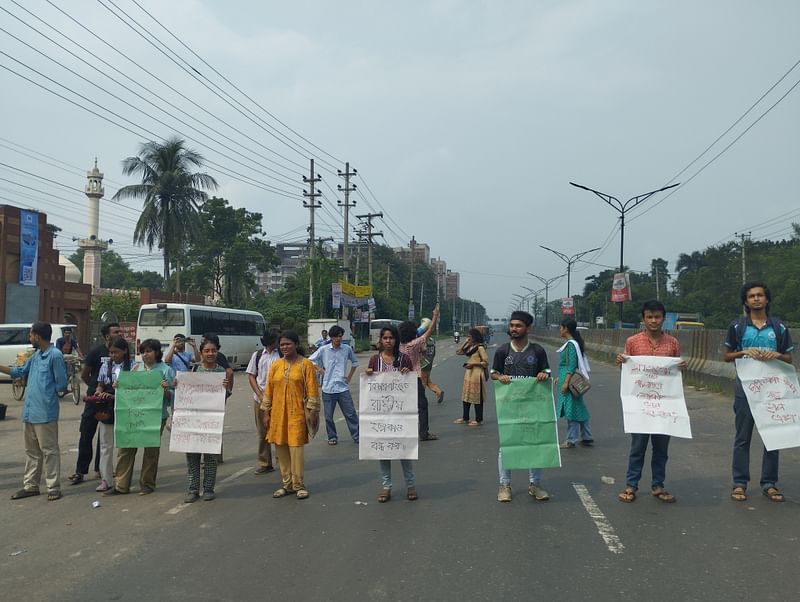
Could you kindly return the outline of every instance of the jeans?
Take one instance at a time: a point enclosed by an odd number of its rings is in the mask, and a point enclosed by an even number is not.
[[[406,487],[410,488],[415,486],[415,476],[413,468],[412,460],[406,459],[400,460],[404,476]],[[382,485],[383,489],[391,490],[392,486],[391,473],[391,460],[380,460],[380,467],[382,478]]]
[[[345,418],[348,429],[354,441],[358,443],[359,433],[358,417],[355,411],[353,399],[349,390],[338,393],[322,393],[326,428],[328,440],[337,440],[337,432],[334,421],[334,414],[337,402],[338,403]]]
[[[652,476],[651,489],[663,488],[666,471],[666,465],[668,458],[668,448],[671,436],[660,434],[631,434],[631,446],[629,456],[628,469],[626,477],[626,486],[637,490],[642,472],[648,441],[652,442],[651,470]]]
[[[749,405],[743,392],[740,395],[738,391],[734,398],[735,426],[736,431],[733,449],[732,468],[733,483],[746,488],[750,479],[750,447],[754,423]],[[762,490],[776,485],[778,480],[779,450],[768,451],[763,447],[762,458],[761,479],[760,483]]]
[[[428,439],[429,433],[428,402],[425,391],[425,387],[420,377],[417,379],[418,387],[418,405],[419,427],[419,435],[420,439]]]
[[[593,441],[593,438],[588,420],[584,421],[568,421],[568,426],[566,438],[567,442],[575,444],[578,440],[579,434],[582,441]]]
[[[75,473],[83,475],[87,475],[89,471],[89,467],[92,461],[94,448],[93,441],[97,430],[98,422],[94,414],[94,408],[89,407],[89,404],[85,404],[85,408],[81,416],[79,429],[80,435],[78,446],[78,456]],[[97,450],[94,455],[95,462],[94,465],[95,471],[99,471],[99,449],[100,445],[98,439]]]
[[[501,450],[498,453],[498,461],[499,481],[500,485],[509,486],[511,485],[511,470],[503,470]],[[542,472],[542,468],[529,468],[529,483],[539,485],[541,480]]]

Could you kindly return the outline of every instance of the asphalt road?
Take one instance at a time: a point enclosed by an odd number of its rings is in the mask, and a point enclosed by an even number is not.
[[[622,431],[617,369],[595,362],[589,402],[596,446],[563,451],[563,468],[546,470],[542,484],[552,494],[549,502],[536,502],[526,494],[526,473],[515,471],[511,504],[497,503],[497,428],[491,400],[482,427],[474,428],[451,424],[460,415],[461,359],[453,356],[453,343],[441,343],[434,378],[447,392],[444,404],[431,403],[431,428],[441,440],[422,443],[416,468],[420,500],[410,503],[399,495],[386,505],[376,503],[381,481],[376,461],[359,461],[339,415],[340,445],[327,447],[323,435],[306,448],[306,483],[312,496],[304,501],[270,497],[279,484],[279,474],[253,475],[255,440],[249,394],[244,376],[237,372],[236,392],[229,401],[225,427],[225,464],[220,467],[216,501],[182,505],[186,482],[184,456],[163,448],[156,494],[103,498],[94,492],[95,480],[75,487],[64,483],[64,499],[48,503],[43,496],[16,502],[7,497],[20,486],[24,459],[17,404],[9,407],[9,419],[0,424],[0,518],[0,595],[7,600],[373,600],[626,599],[691,600],[790,600],[798,597],[800,471],[798,450],[782,452],[781,483],[788,498],[785,504],[772,503],[758,493],[760,453],[754,442],[753,469],[756,484],[747,503],[730,501],[730,451],[733,433],[732,399],[687,387],[694,440],[672,439],[666,485],[679,502],[667,505],[648,495],[649,465],[645,468],[640,496],[634,504],[620,504],[615,497],[624,484],[629,438]],[[79,407],[62,405],[61,434],[64,480],[75,466]],[[403,492],[399,463],[394,463],[396,494]],[[10,389],[2,387],[0,395],[9,404]],[[554,367],[558,362],[552,347],[547,347]]]

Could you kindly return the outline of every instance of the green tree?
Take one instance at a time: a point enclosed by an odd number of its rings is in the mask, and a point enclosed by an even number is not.
[[[103,313],[107,311],[112,311],[120,322],[131,322],[137,320],[140,304],[140,298],[138,294],[134,293],[123,293],[117,294],[92,295],[91,319],[99,321]]]
[[[137,156],[129,157],[123,161],[123,173],[128,176],[141,176],[141,183],[120,188],[113,198],[143,200],[143,210],[135,227],[133,240],[136,244],[146,245],[151,252],[156,245],[163,253],[165,283],[170,283],[170,265],[176,265],[176,290],[180,293],[180,275],[182,252],[187,245],[196,239],[200,226],[198,215],[199,205],[207,200],[205,189],[217,189],[217,181],[207,173],[191,171],[202,168],[204,159],[200,154],[185,147],[185,142],[175,136],[161,143],[153,141],[143,143]]]
[[[112,288],[138,290],[142,288],[147,288],[160,291],[164,286],[163,278],[157,273],[151,270],[143,271],[133,271],[118,253],[112,250],[101,251],[101,281],[100,286],[104,288]],[[67,258],[82,271],[83,267],[84,249],[79,249]]]

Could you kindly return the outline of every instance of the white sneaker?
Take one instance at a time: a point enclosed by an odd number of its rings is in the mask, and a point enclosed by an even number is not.
[[[548,492],[543,489],[535,484],[531,483],[528,489],[528,494],[538,501],[544,501],[549,500],[549,496]]]
[[[500,485],[498,491],[497,500],[500,502],[510,502],[512,499],[512,490],[510,485]]]

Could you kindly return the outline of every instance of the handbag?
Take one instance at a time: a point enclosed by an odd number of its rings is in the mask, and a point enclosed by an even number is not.
[[[581,396],[591,389],[591,384],[588,377],[579,370],[576,370],[571,376],[568,388],[570,392],[573,396]]]
[[[93,410],[93,414],[96,419],[104,424],[114,424],[114,397],[107,398],[96,395],[86,395],[84,398],[84,402],[91,405]]]

